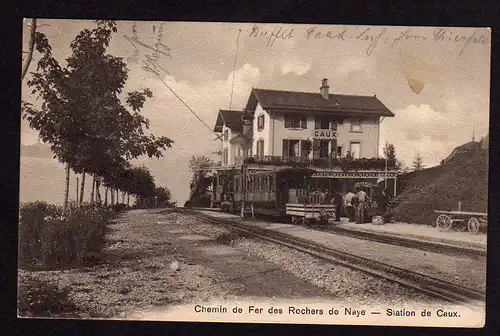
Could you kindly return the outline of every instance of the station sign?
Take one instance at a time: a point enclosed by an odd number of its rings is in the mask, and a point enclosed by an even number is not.
[[[323,129],[316,129],[318,130],[313,130],[312,135],[313,138],[316,139],[323,139],[327,140],[332,139],[336,139],[337,137],[337,131],[333,130]]]

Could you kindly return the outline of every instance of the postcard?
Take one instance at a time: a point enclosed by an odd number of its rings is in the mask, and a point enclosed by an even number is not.
[[[463,327],[481,328],[485,322],[488,208],[488,149],[491,29],[482,28],[293,24],[63,20],[26,18],[24,22],[22,74],[18,300],[18,318],[94,319],[253,323]]]

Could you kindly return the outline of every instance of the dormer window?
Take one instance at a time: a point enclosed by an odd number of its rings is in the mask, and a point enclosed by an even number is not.
[[[260,115],[257,120],[257,125],[258,131],[260,131],[264,129],[264,120],[265,116],[264,115]]]
[[[228,130],[225,130],[223,136],[224,141],[228,141]]]

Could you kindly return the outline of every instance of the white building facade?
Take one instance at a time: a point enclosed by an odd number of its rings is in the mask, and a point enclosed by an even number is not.
[[[243,148],[238,138],[243,132],[243,115],[251,116],[252,120],[250,146],[246,155],[261,158],[272,156],[285,159],[298,158],[318,159],[339,158],[349,156],[355,159],[379,157],[380,122],[386,117],[391,117],[395,115],[381,103],[376,96],[358,96],[336,95],[328,93],[327,79],[323,79],[319,93],[252,89],[251,93],[244,111],[220,111],[215,130],[222,134],[223,140],[222,151],[222,165],[231,166],[242,162]]]

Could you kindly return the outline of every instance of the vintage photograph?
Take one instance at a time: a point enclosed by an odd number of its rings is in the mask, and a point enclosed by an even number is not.
[[[18,282],[18,318],[133,320],[460,327],[481,327],[485,324],[488,208],[488,159],[491,29],[485,28],[190,22],[75,20],[25,18],[23,27]]]

